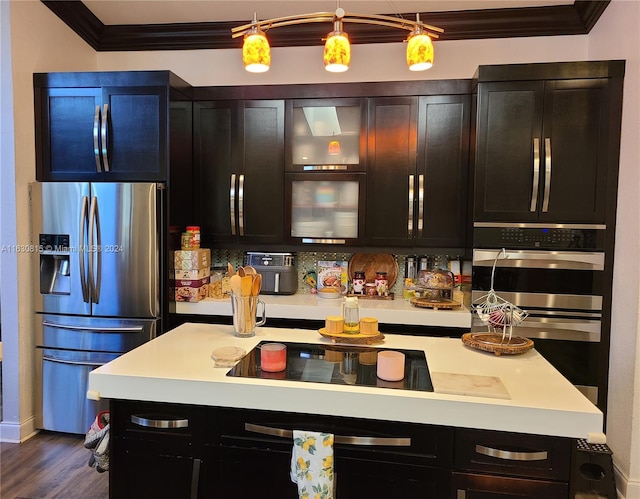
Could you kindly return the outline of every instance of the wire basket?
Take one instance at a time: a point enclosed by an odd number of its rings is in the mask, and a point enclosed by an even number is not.
[[[472,309],[484,325],[488,327],[488,333],[496,333],[499,329],[502,333],[502,341],[508,343],[512,339],[513,328],[520,324],[528,317],[528,313],[497,295],[494,289],[494,281],[495,269],[497,261],[501,256],[506,258],[506,252],[503,248],[496,256],[493,265],[491,277],[491,287],[489,292],[475,300],[472,304]]]

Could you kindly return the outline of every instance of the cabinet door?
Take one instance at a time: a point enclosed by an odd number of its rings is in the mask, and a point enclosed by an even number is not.
[[[551,222],[581,222],[604,223],[606,187],[606,169],[608,150],[608,116],[607,79],[549,81],[545,83],[543,140],[544,156],[541,161],[542,198],[539,202],[540,220]]]
[[[108,180],[165,180],[167,167],[168,118],[167,120],[168,104],[167,91],[166,87],[155,87],[106,87],[103,91],[103,115],[105,106],[108,106],[107,116],[108,128],[106,135],[106,144],[102,143],[104,169],[109,171]]]
[[[237,103],[232,101],[217,101],[213,102],[194,102],[194,159],[196,175],[195,202],[195,215],[201,227],[203,246],[209,245],[213,242],[228,242],[236,240],[235,210],[235,201],[237,169],[234,160],[234,132],[237,128]]]
[[[457,499],[538,499],[542,498],[549,499],[566,499],[569,495],[568,483],[562,483],[522,478],[508,478],[498,476],[453,472],[453,490],[451,497]]]
[[[238,234],[241,241],[247,243],[263,243],[268,244],[281,243],[283,238],[284,216],[284,101],[243,101],[239,123],[242,154],[238,185],[237,214]]]
[[[474,221],[485,221],[518,222],[537,221],[540,191],[539,173],[542,166],[541,157],[543,145],[541,141],[544,85],[543,81],[480,83],[478,93],[478,113],[475,182],[475,198]]]
[[[416,182],[417,116],[418,102],[416,97],[391,97],[387,98],[371,98],[369,105],[368,140],[366,225],[365,229],[367,244],[374,246],[412,246],[415,228],[416,192],[415,188]]]
[[[99,112],[102,101],[101,88],[36,88],[36,101],[36,175],[38,181],[63,180],[76,180],[83,174],[94,174],[98,171],[99,153],[94,146],[94,135],[99,133]]]
[[[466,95],[438,96],[421,97],[419,103],[418,149],[417,172],[418,206],[417,210],[416,245],[429,247],[452,248],[464,248],[467,220],[469,138],[470,98]]]

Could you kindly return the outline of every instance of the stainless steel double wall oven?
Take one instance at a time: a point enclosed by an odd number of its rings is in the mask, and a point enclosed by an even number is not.
[[[494,280],[494,288],[498,295],[527,311],[530,315],[517,330],[517,334],[534,340],[535,348],[590,399],[602,409],[606,399],[610,305],[610,290],[605,252],[605,227],[600,225],[571,224],[503,223],[491,223],[475,222],[474,227],[473,276],[472,300],[475,300],[490,289],[492,269],[496,258],[504,247],[506,256],[497,259]],[[472,330],[480,330],[485,327],[474,317]]]

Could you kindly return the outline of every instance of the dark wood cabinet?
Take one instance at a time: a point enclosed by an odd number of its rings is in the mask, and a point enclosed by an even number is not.
[[[207,470],[203,456],[203,449],[205,430],[205,408],[201,407],[146,402],[112,401],[110,405],[111,416],[110,425],[110,470],[109,493],[111,498],[170,497],[175,498],[191,498],[204,497],[204,487]]]
[[[467,218],[466,197],[468,177],[470,100],[468,95],[449,96],[397,97],[371,98],[369,109],[369,136],[367,175],[367,214],[366,237],[368,244],[376,246],[414,246],[438,248],[464,248]]]
[[[202,233],[203,244],[212,245],[245,243],[250,244],[282,244],[284,219],[284,100],[260,100],[256,101],[226,100],[194,103],[194,159],[197,179],[196,210]]]
[[[527,67],[515,67],[493,71],[489,66],[483,81],[478,84],[478,102],[474,221],[482,222],[606,223],[606,211],[615,208],[615,189],[612,200],[611,191],[616,182],[619,141],[619,102],[621,94],[621,79],[615,83],[611,78],[594,76],[606,75],[606,71],[595,71],[590,78],[588,62],[580,65],[533,65],[532,74]],[[502,78],[511,76],[514,81],[489,81],[494,74]],[[543,78],[555,74],[559,77]],[[597,70],[602,64],[595,63]]]
[[[406,497],[468,499],[509,498],[570,498],[577,441],[570,438],[503,432],[370,419],[365,420],[336,416],[300,414],[286,412],[117,400],[111,400],[110,496],[121,498],[154,495],[161,497],[231,497],[241,492],[242,496],[284,499],[298,497],[296,486],[290,479],[292,431],[301,429],[334,434],[334,468],[337,497]]]
[[[168,71],[151,72],[81,73],[56,73],[34,74],[36,125],[36,178],[40,181],[166,181],[169,161],[170,101],[190,101],[187,84]]]

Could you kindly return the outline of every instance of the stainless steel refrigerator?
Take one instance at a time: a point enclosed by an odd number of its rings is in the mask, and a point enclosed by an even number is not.
[[[34,288],[37,391],[36,408],[36,427],[54,431],[85,434],[99,410],[106,410],[108,402],[89,400],[86,396],[89,371],[156,337],[161,316],[161,279],[160,270],[163,250],[162,185],[153,183],[110,183],[53,182],[30,184],[34,253]]]

